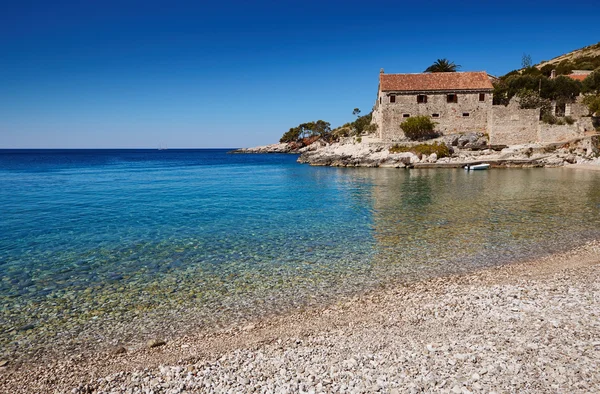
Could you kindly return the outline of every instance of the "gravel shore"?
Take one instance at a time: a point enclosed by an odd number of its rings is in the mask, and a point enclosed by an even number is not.
[[[390,286],[322,308],[299,312],[217,332],[179,338],[165,338],[166,345],[120,353],[72,355],[41,365],[8,365],[0,369],[0,392],[12,393],[25,392],[109,393],[260,392],[443,392],[447,393],[492,392],[600,392],[600,242],[593,242],[574,250],[528,262],[478,271],[467,275],[438,278],[396,287]]]

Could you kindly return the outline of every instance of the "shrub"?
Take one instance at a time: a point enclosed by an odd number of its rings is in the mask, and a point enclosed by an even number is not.
[[[417,116],[415,117],[410,117],[405,121],[400,124],[400,126],[406,136],[407,137],[412,140],[424,140],[434,138],[438,135],[434,130],[436,123],[432,121],[429,117],[425,116]]]
[[[558,120],[554,115],[548,113],[544,113],[541,118],[542,122],[553,125],[554,124],[556,124]]]
[[[583,86],[583,91],[587,93],[600,94],[600,66],[589,75],[585,78],[582,84]]]
[[[564,119],[564,120],[568,125],[572,125],[576,122],[575,121],[571,116],[566,116]]]
[[[600,95],[588,95],[584,97],[583,103],[588,106],[589,113],[590,115],[594,115],[596,113],[600,113]]]
[[[436,142],[433,144],[422,144],[411,146],[400,145],[396,144],[389,149],[389,153],[393,153],[412,152],[420,157],[425,154],[430,155],[436,153],[438,158],[446,157],[450,156],[450,150],[447,145]]]
[[[365,126],[364,131],[369,132],[373,132],[377,131],[378,127],[379,126],[375,123],[370,123],[366,128]]]
[[[362,141],[362,139],[360,136],[356,138],[356,142],[359,143],[363,142]]]

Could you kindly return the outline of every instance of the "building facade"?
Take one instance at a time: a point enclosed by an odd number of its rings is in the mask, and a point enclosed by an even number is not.
[[[378,136],[383,140],[391,141],[403,139],[404,137],[400,124],[411,116],[428,116],[437,124],[435,129],[445,134],[472,132],[487,132],[492,106],[492,96],[493,86],[487,74],[483,72],[424,73],[420,74],[385,74],[382,69],[380,74],[377,100],[373,112],[373,121],[377,124]]]

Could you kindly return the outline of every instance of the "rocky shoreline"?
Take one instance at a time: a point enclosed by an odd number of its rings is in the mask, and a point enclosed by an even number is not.
[[[440,158],[436,153],[426,154],[410,151],[411,146],[419,145],[414,142],[406,141],[397,143],[409,151],[391,154],[390,149],[396,144],[369,139],[345,138],[331,144],[318,140],[309,145],[287,144],[283,143],[237,150],[231,153],[280,153],[299,154],[298,162],[316,166],[353,167],[414,168],[459,168],[469,164],[488,163],[493,167],[558,167],[575,164],[596,166],[600,142],[599,136],[593,135],[559,143],[545,144],[527,144],[511,146],[487,146],[487,139],[483,134],[471,133],[472,134],[447,136],[426,142],[430,144],[445,144],[449,149],[449,155]]]
[[[482,270],[466,275],[437,278],[406,285],[393,285],[323,307],[225,329],[219,332],[170,339],[160,345],[150,344],[144,349],[127,352],[120,349],[109,354],[77,355],[39,365],[7,366],[0,368],[0,392],[144,393],[227,392],[428,392],[459,393],[482,392],[600,392],[600,319],[600,242],[595,241],[573,250],[527,262]]]

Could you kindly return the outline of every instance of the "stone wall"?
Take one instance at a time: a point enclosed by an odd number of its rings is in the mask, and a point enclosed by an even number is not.
[[[561,142],[566,141],[582,136],[577,127],[577,125],[552,125],[544,123],[540,123],[539,134],[538,142],[545,143]]]
[[[584,104],[578,99],[578,101],[574,103],[570,104],[570,110],[568,115],[575,119],[584,117],[588,115],[589,111],[588,107]]]
[[[511,100],[508,106],[498,105],[492,106],[490,113],[489,130],[490,144],[497,145],[511,145],[537,142],[539,137],[539,123],[540,109],[521,109],[516,100]]]
[[[374,121],[378,123],[379,138],[390,141],[398,140],[405,138],[400,125],[408,116],[412,117],[422,115],[431,117],[433,121],[437,123],[436,130],[446,134],[453,134],[467,132],[486,132],[488,127],[488,116],[492,103],[492,94],[488,92],[457,92],[457,103],[447,103],[447,92],[431,93],[433,92],[421,93],[427,96],[427,103],[417,103],[417,93],[402,93],[380,92],[374,111]],[[479,101],[479,93],[485,94],[484,101]],[[390,99],[391,95],[395,96],[395,102],[392,103]]]

